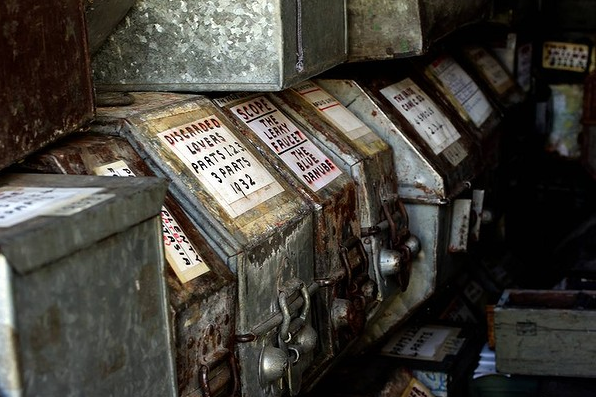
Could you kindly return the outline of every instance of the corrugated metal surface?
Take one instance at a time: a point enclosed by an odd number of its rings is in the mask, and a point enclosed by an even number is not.
[[[1,179],[3,207],[0,234],[2,250],[0,261],[3,288],[0,303],[3,313],[11,313],[13,338],[0,340],[1,368],[15,368],[10,379],[0,378],[0,392],[4,395],[34,396],[43,395],[74,396],[84,394],[121,395],[156,394],[166,396],[176,396],[172,346],[164,278],[163,247],[158,213],[168,184],[155,178],[137,178],[133,183],[115,178],[80,176],[15,174],[5,176]],[[17,213],[23,216],[22,221],[12,224]],[[85,194],[85,188],[95,190]]]
[[[82,0],[63,0],[54,3],[22,2],[1,2],[0,7],[0,23],[3,33],[0,43],[0,53],[4,54],[0,68],[0,169],[5,168],[29,154],[74,131],[90,120],[94,113],[94,104],[91,77],[91,72]]]
[[[93,58],[94,79],[97,85],[113,90],[182,91],[277,90],[317,74],[347,60],[346,39],[345,0],[317,1],[308,0],[247,2],[230,0],[196,1],[177,3],[152,0],[137,1],[126,17]]]

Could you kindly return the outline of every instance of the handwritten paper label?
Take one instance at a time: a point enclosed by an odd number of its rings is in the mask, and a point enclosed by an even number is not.
[[[158,134],[164,146],[173,151],[199,181],[215,198],[231,217],[235,218],[282,192],[283,188],[256,157],[247,150],[240,141],[216,116],[212,115],[199,120],[172,128]]]
[[[458,141],[460,137],[459,133],[451,122],[441,111],[437,106],[409,77],[399,82],[385,88],[380,91],[406,119],[420,136],[428,145],[435,154],[440,154]],[[447,159],[454,165],[456,165],[467,156],[467,152],[460,150],[463,149],[460,145],[455,151],[453,149],[446,154]]]
[[[114,196],[111,194],[99,194],[104,188],[68,188],[46,187],[15,187],[7,186],[0,188],[0,227],[10,227],[22,222],[32,219],[38,216],[67,216],[90,207]],[[93,194],[98,197],[92,198]]]
[[[401,333],[397,335],[382,349],[384,354],[406,358],[412,358],[439,362],[443,360],[447,354],[456,354],[463,344],[463,339],[457,337],[461,329],[456,327],[452,327],[435,325],[429,325],[425,326],[413,326],[406,329]]]
[[[342,173],[338,167],[306,137],[304,133],[300,130],[279,110],[268,100],[263,95],[231,108],[232,112],[250,128],[254,131],[259,138],[283,161],[298,178],[313,191],[317,191],[331,182]]]
[[[162,226],[166,259],[171,266],[182,283],[187,282],[206,273],[210,270],[191,242],[189,241],[185,232],[175,219],[165,207],[162,207],[161,214]]]
[[[430,65],[432,71],[451,93],[465,110],[468,115],[475,125],[480,127],[494,111],[487,98],[474,81],[452,57],[444,57],[436,60]]]
[[[291,88],[305,98],[310,104],[316,108],[323,117],[342,132],[351,140],[357,139],[371,132],[370,128],[367,126],[350,111],[333,97],[314,83],[310,81],[306,81]]]
[[[185,283],[209,271],[210,270],[193,245],[188,239],[186,234],[175,218],[171,215],[169,210],[163,205],[161,211],[162,228],[164,244],[164,248],[166,259],[174,271],[181,282]],[[136,176],[124,161],[120,160],[115,162],[94,168],[93,170],[96,175],[128,177],[134,177]]]
[[[486,79],[496,92],[500,95],[504,93],[514,85],[514,81],[507,72],[496,59],[487,52],[484,48],[472,46],[467,49],[468,54],[470,55],[471,59],[475,63]]]

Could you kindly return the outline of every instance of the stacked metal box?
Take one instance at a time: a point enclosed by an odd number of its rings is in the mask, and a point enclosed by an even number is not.
[[[399,58],[421,55],[427,52],[433,43],[461,27],[485,19],[490,13],[493,2],[485,0],[477,0],[462,2],[456,0],[442,1],[402,0],[347,0],[348,18],[348,59],[353,62]]]
[[[87,35],[82,0],[64,0],[56,4],[28,2],[16,5],[4,1],[0,6],[0,23],[5,31],[0,42],[0,52],[4,54],[0,69],[0,147],[0,170],[5,168],[29,154],[73,132],[92,119],[94,112],[94,103],[89,54],[87,44]],[[60,15],[56,18],[48,18],[48,15]]]
[[[0,181],[0,394],[10,396],[69,395],[145,395],[176,396],[172,338],[164,274],[163,248],[159,215],[168,182],[155,178],[136,178],[132,181],[94,176],[20,174],[4,174]]]
[[[194,1],[179,3],[154,0],[142,0],[136,2],[123,21],[108,38],[92,60],[96,86],[112,90],[181,91],[278,90],[315,75],[347,60],[346,35],[345,0],[335,0],[322,2],[305,0],[247,2],[230,0]]]
[[[287,107],[272,94],[245,94],[230,95],[214,99],[236,122],[237,129],[243,132],[268,161],[272,163],[285,179],[311,203],[314,209],[315,276],[320,288],[313,306],[320,328],[319,333],[320,354],[307,375],[309,388],[359,336],[371,311],[375,308],[377,285],[374,278],[370,276],[368,258],[361,240],[361,233],[356,185],[353,179],[328,155],[310,137],[308,126],[289,115]]]
[[[204,394],[228,392],[238,383],[237,374],[238,370],[234,354],[234,339],[236,286],[233,274],[209,246],[194,224],[171,194],[167,194],[160,213],[162,226],[164,253],[168,266],[165,276],[172,320],[171,336],[175,339],[176,357],[176,370],[179,396],[190,396],[200,392]],[[27,157],[19,165],[20,170],[33,172],[130,177],[154,175],[144,161],[124,138],[108,134],[118,132],[108,126],[94,126],[90,128],[104,131],[78,134]]]
[[[202,96],[160,93],[137,93],[132,95],[135,101],[131,106],[101,108],[98,112],[98,122],[127,139],[155,174],[168,178],[171,182],[170,191],[206,241],[237,278],[235,350],[239,366],[240,390],[244,396],[273,396],[299,393],[302,375],[313,363],[319,331],[312,319],[311,297],[319,287],[315,282],[312,207],[280,177],[268,163],[262,160],[252,146],[234,127],[223,113],[208,99]]]
[[[462,124],[439,103],[434,101],[416,82],[406,75],[399,76],[399,69],[394,69],[395,73],[376,78],[340,79],[336,78],[314,79],[318,84],[340,101],[392,147],[397,178],[399,197],[404,203],[409,219],[409,229],[420,241],[421,254],[413,261],[411,283],[417,283],[414,296],[408,296],[409,290],[385,314],[361,343],[364,348],[387,333],[396,322],[395,317],[403,315],[404,306],[417,305],[432,294],[436,286],[444,284],[458,269],[458,265],[451,253],[466,251],[471,229],[470,225],[473,203],[471,183],[483,168],[479,147]]]
[[[347,173],[353,178],[358,189],[358,208],[360,223],[362,245],[368,256],[369,276],[377,282],[377,307],[368,313],[368,318],[363,334],[368,334],[370,329],[376,327],[376,322],[386,316],[385,309],[393,310],[394,300],[404,309],[390,318],[395,325],[409,315],[419,301],[409,302],[403,299],[402,293],[408,291],[409,296],[424,296],[427,290],[415,291],[418,285],[410,282],[413,264],[420,249],[420,243],[417,237],[410,232],[408,214],[398,194],[398,182],[396,176],[392,149],[389,145],[338,101],[314,82],[307,81],[284,91],[270,95],[273,101],[302,125],[308,136]]]

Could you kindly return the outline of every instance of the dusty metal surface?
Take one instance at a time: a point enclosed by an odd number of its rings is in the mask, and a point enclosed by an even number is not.
[[[194,95],[147,93],[133,93],[134,102],[131,106],[102,108],[99,121],[105,126],[110,125],[129,141],[155,174],[163,175],[170,179],[170,191],[211,247],[238,279],[235,323],[236,355],[238,360],[241,395],[246,396],[275,396],[300,392],[301,374],[312,364],[314,343],[303,335],[319,335],[313,324],[310,303],[295,304],[303,291],[314,295],[317,286],[314,282],[314,258],[312,209],[259,155],[217,107],[205,97]],[[285,318],[294,317],[301,313],[299,322],[290,321],[291,337],[281,335]],[[290,302],[287,317],[282,311],[280,291],[294,290],[284,301]],[[270,366],[272,356],[281,359]]]
[[[236,289],[234,277],[224,262],[217,256],[173,197],[167,194],[161,212],[165,256],[169,265],[166,274],[176,352],[176,365],[179,396],[191,396],[204,391],[205,387],[200,381],[201,372],[208,371],[207,375],[217,373],[206,385],[214,394],[220,389],[230,392],[238,382],[236,365],[233,358],[236,299]],[[35,172],[100,175],[132,177],[153,175],[150,169],[124,138],[108,134],[109,129],[104,125],[98,127],[103,133],[91,132],[63,140],[28,157],[20,165],[21,169]],[[115,125],[112,133],[117,133]]]
[[[427,1],[417,0],[347,0],[348,16],[348,41],[349,45],[348,56],[349,61],[379,60],[420,55],[425,53],[434,42],[460,27],[483,20],[489,16],[492,3],[486,0],[477,0],[462,2],[455,0],[446,1],[442,0]]]
[[[94,107],[90,64],[82,0],[65,0],[57,3],[16,2],[3,2],[0,6],[0,27],[4,33],[0,42],[0,53],[4,54],[0,69],[0,154],[0,169],[5,168],[33,152],[75,131],[93,117]]]
[[[346,39],[345,0],[335,0],[323,2],[309,0],[244,2],[230,0],[196,1],[177,3],[152,0],[139,0],[93,58],[94,81],[97,85],[111,90],[182,91],[277,90],[317,74],[347,60]]]
[[[315,208],[315,276],[322,287],[313,305],[320,325],[319,339],[323,350],[306,376],[309,387],[326,372],[335,357],[345,350],[360,335],[372,301],[376,299],[376,285],[370,277],[368,259],[360,240],[360,224],[356,184],[310,137],[309,127],[290,115],[290,109],[273,94],[248,94],[244,93],[213,98],[236,122],[237,127],[292,186],[311,202]]]
[[[167,188],[165,181],[154,178],[139,178],[132,183],[116,179],[85,176],[15,174],[4,176],[0,182],[4,190],[3,203],[14,203],[14,194],[7,196],[7,192],[19,187],[23,198],[15,209],[28,216],[36,214],[32,202],[58,198],[50,215],[32,217],[10,226],[5,223],[14,215],[3,210],[0,233],[4,277],[8,268],[9,295],[3,290],[1,305],[5,314],[8,305],[14,316],[14,340],[0,340],[1,352],[7,342],[16,345],[17,358],[1,355],[0,367],[18,366],[21,390],[15,392],[20,396],[56,395],[69,396],[84,394],[121,395],[152,394],[176,396],[172,340],[169,324],[159,210]],[[81,201],[68,200],[64,189],[76,189],[81,195],[84,188],[102,188]],[[36,257],[35,267],[27,266],[31,254]],[[34,194],[26,190],[37,187],[44,189]],[[5,394],[4,384],[0,384],[0,394]],[[110,196],[96,202],[101,194]]]

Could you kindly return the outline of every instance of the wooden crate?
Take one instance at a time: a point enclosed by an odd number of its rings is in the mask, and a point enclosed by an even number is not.
[[[515,374],[580,377],[596,377],[596,367],[592,364],[596,351],[596,291],[560,290],[518,290],[510,289],[504,291],[494,310],[494,321],[496,364],[498,372]]]

